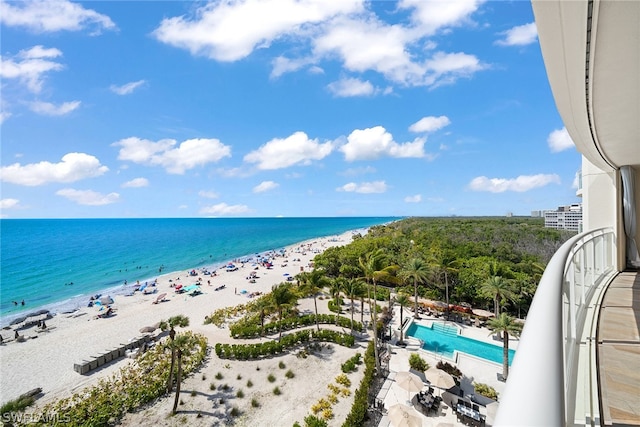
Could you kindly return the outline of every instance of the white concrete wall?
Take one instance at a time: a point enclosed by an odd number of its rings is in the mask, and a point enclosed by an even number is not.
[[[606,172],[595,166],[583,156],[582,161],[582,176],[583,188],[582,192],[583,204],[583,232],[603,227],[613,227],[616,236],[618,251],[617,255],[618,261],[618,270],[624,270],[626,262],[626,240],[624,230],[622,200],[622,187],[620,174],[616,171]],[[635,199],[636,211],[640,219],[640,168],[635,167]],[[640,242],[640,225],[636,229],[636,242]]]

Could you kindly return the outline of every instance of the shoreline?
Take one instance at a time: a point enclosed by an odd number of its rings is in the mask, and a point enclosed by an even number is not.
[[[187,315],[190,319],[189,330],[206,335],[211,346],[216,342],[231,342],[227,329],[220,329],[212,325],[203,325],[204,317],[219,308],[233,306],[247,302],[252,294],[269,292],[273,286],[302,271],[311,271],[311,262],[316,255],[333,246],[341,246],[350,243],[354,234],[367,232],[366,228],[347,231],[341,234],[314,238],[269,251],[275,261],[272,268],[254,267],[248,263],[232,272],[217,269],[217,276],[203,275],[204,267],[197,268],[198,276],[189,276],[190,269],[164,274],[157,277],[156,292],[149,294],[136,292],[131,296],[120,296],[113,294],[115,315],[109,318],[95,318],[100,312],[97,307],[81,307],[71,313],[58,313],[46,321],[47,329],[41,332],[36,326],[19,331],[25,338],[25,342],[17,342],[13,337],[15,328],[4,328],[0,331],[5,342],[0,347],[0,389],[2,394],[0,399],[3,403],[16,398],[21,394],[38,387],[43,389],[44,396],[35,403],[38,405],[68,395],[115,373],[131,359],[121,358],[85,375],[75,372],[73,365],[142,335],[140,329],[179,314]],[[173,286],[179,283],[186,287],[201,282],[202,295],[193,296],[175,293]],[[250,271],[255,271],[258,277],[254,284],[247,280]],[[166,302],[152,303],[161,293],[166,293]],[[313,303],[305,300],[299,301],[306,310],[311,310]],[[215,290],[222,285],[226,285],[223,289]]]
[[[345,231],[339,234],[333,234],[318,236],[277,248],[273,248],[256,253],[244,255],[210,264],[206,264],[199,266],[193,266],[193,263],[187,268],[166,273],[162,273],[146,278],[113,286],[104,287],[90,293],[82,293],[66,299],[41,305],[31,307],[19,312],[0,316],[0,330],[10,327],[12,322],[17,319],[28,316],[32,313],[42,310],[48,310],[53,316],[71,314],[86,307],[91,297],[99,294],[103,296],[107,295],[116,296],[124,296],[133,291],[136,281],[141,283],[159,281],[172,276],[180,275],[193,270],[201,271],[203,270],[216,271],[221,269],[229,263],[241,260],[251,260],[255,257],[273,253],[308,242],[320,239],[326,239],[337,236],[353,235],[358,233],[365,234],[369,231],[369,227],[365,227]]]

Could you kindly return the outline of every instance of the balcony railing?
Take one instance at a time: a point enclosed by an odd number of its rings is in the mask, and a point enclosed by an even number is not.
[[[617,272],[615,268],[615,236],[612,229],[606,228],[580,234],[565,242],[551,259],[540,281],[530,309],[504,391],[501,397],[494,426],[599,426],[600,411],[598,401],[595,339],[599,306],[605,287]]]

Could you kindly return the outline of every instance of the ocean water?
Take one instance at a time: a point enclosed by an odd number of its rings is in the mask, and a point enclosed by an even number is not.
[[[152,219],[0,219],[0,323],[5,324],[17,317],[43,308],[59,311],[71,310],[85,304],[89,296],[98,293],[124,293],[134,282],[152,280],[159,275],[199,267],[217,268],[232,259],[248,257],[309,239],[339,234],[351,230],[362,229],[400,219],[387,217],[346,217],[342,218],[200,218],[176,219],[172,218]]]

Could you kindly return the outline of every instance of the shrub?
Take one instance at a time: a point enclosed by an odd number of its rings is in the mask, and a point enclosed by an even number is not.
[[[274,395],[279,395],[281,394],[281,390],[276,386],[273,390]]]
[[[243,398],[244,397],[244,393],[242,389],[239,389],[236,394],[236,397],[241,398]]]
[[[363,379],[361,380],[360,387],[356,390],[352,407],[350,412],[342,425],[344,427],[359,427],[364,425],[367,416],[368,402],[368,394],[374,377],[375,367],[375,360],[373,342],[371,341],[368,346],[364,357],[365,369]]]
[[[211,391],[215,390],[215,385],[214,383],[210,383],[209,388]]]
[[[357,370],[357,366],[361,364],[362,363],[360,359],[361,357],[361,353],[357,353],[340,366],[343,373],[349,373]]]
[[[437,368],[442,370],[448,373],[454,377],[458,377],[458,378],[462,377],[462,372],[454,365],[450,364],[446,362],[439,361],[436,366]]]
[[[284,362],[280,361],[278,366],[279,366],[280,369],[284,369],[286,368],[286,364],[285,366]]]
[[[294,371],[288,370],[285,375],[286,378],[290,379],[295,377],[295,374],[292,372]]]
[[[274,375],[273,374],[269,374],[267,378],[269,382],[274,383],[276,379]]]
[[[236,417],[240,415],[241,413],[241,412],[238,407],[233,406],[230,412],[230,414],[232,417]]]
[[[335,379],[336,383],[337,383],[346,387],[350,387],[351,383],[351,382],[348,377],[344,374],[339,374]]]
[[[410,368],[417,371],[422,372],[423,372],[429,369],[429,365],[426,362],[419,354],[415,353],[411,353],[409,360]]]
[[[327,427],[328,425],[326,421],[317,417],[314,415],[308,415],[308,416],[304,418],[305,426],[306,427]]]
[[[253,384],[251,380],[248,380],[246,385],[248,386],[246,387],[250,387],[249,388],[253,386]]]
[[[218,372],[215,376],[215,378],[219,380],[223,379],[223,376],[221,372]]]
[[[476,394],[478,394],[493,400],[498,400],[499,395],[496,390],[492,387],[486,384],[480,383],[475,383],[474,386]]]
[[[251,402],[251,406],[255,408],[259,407],[260,405],[259,401],[255,398],[252,398]]]

